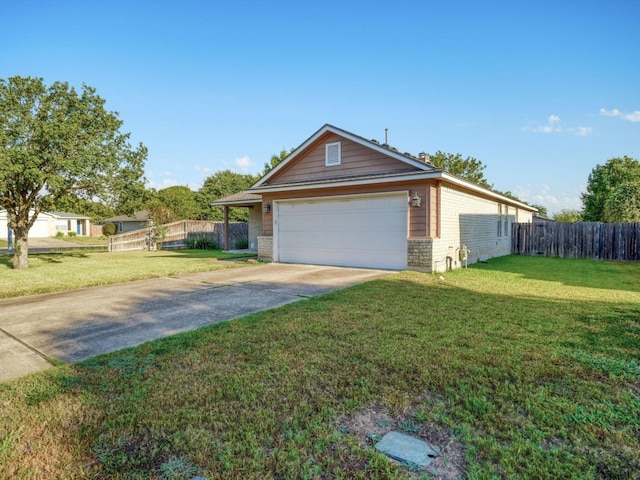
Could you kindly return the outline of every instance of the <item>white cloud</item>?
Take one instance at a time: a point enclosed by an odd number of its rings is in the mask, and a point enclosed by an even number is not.
[[[559,116],[553,114],[548,117],[546,124],[530,125],[521,128],[524,131],[536,133],[547,133],[562,132],[562,127],[558,126],[561,120]]]
[[[252,161],[251,160],[249,156],[242,156],[244,157],[236,158],[234,161],[235,166],[244,172],[248,172],[251,168],[256,166],[256,163]]]
[[[542,184],[535,186],[518,186],[514,188],[513,192],[518,198],[522,199],[525,203],[541,205],[546,207],[550,216],[559,211],[565,209],[571,209],[580,211],[582,208],[582,202],[580,196],[579,189],[572,193],[564,191],[555,192],[553,188],[546,184]]]
[[[567,130],[568,132],[578,136],[584,136],[582,137],[590,136],[593,132],[593,128],[591,127],[576,127],[574,128],[568,128]]]
[[[552,114],[547,119],[547,124],[537,124],[539,125],[531,124],[521,128],[522,131],[536,133],[567,133],[579,136],[590,136],[593,132],[593,128],[589,127],[564,127],[560,125],[561,119],[558,115]]]
[[[608,110],[604,108],[600,108],[600,114],[604,116],[619,117],[625,120],[633,122],[640,122],[640,110],[635,111],[627,114],[617,109]]]
[[[173,186],[179,185],[178,184],[178,182],[174,179],[170,178],[166,178],[159,182],[153,181],[149,181],[145,184],[146,188],[153,188],[157,190],[159,190]]]

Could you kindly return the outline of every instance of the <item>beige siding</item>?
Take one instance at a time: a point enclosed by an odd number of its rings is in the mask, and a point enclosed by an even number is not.
[[[331,133],[328,133],[317,140],[289,166],[276,174],[269,182],[271,184],[275,183],[305,181],[383,172],[399,170],[412,171],[417,169],[403,162],[344,138]],[[326,167],[325,162],[325,144],[334,142],[341,142],[341,165]]]
[[[516,208],[487,198],[482,198],[448,186],[442,186],[440,191],[442,208],[441,217],[441,237],[434,241],[433,250],[434,270],[443,272],[447,267],[447,257],[450,257],[451,267],[456,268],[461,266],[459,255],[460,247],[464,245],[470,250],[468,259],[469,263],[510,254],[511,244],[511,224],[516,221]],[[525,218],[527,212],[520,210],[518,214]],[[499,205],[502,205],[503,217],[499,216]],[[498,232],[498,223],[501,219],[500,234]]]

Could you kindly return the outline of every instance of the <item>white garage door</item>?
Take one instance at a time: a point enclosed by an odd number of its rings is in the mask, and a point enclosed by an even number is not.
[[[29,231],[29,238],[46,238],[50,236],[49,229],[48,218],[50,217],[40,215],[36,220],[34,224]]]
[[[282,262],[395,269],[405,269],[407,264],[408,206],[407,192],[386,195],[358,196],[349,196],[298,201],[277,202],[274,228],[277,260]]]

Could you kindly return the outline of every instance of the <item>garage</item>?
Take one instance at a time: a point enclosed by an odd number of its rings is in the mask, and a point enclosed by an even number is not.
[[[41,212],[29,231],[29,238],[46,238],[51,236],[49,225],[50,219],[52,219],[51,215],[44,212]],[[0,238],[7,239],[9,236],[8,219],[6,210],[0,210]],[[30,217],[34,213],[30,212]]]
[[[408,193],[404,191],[387,194],[341,196],[276,202],[274,206],[274,251],[276,260],[281,262],[394,269],[407,269],[408,201]]]

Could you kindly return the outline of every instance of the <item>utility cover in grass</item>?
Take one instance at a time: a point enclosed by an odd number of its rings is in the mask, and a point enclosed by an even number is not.
[[[404,463],[409,463],[424,467],[429,466],[440,450],[438,447],[433,446],[422,440],[396,431],[391,431],[384,435],[382,439],[375,446],[377,450],[394,459]]]

